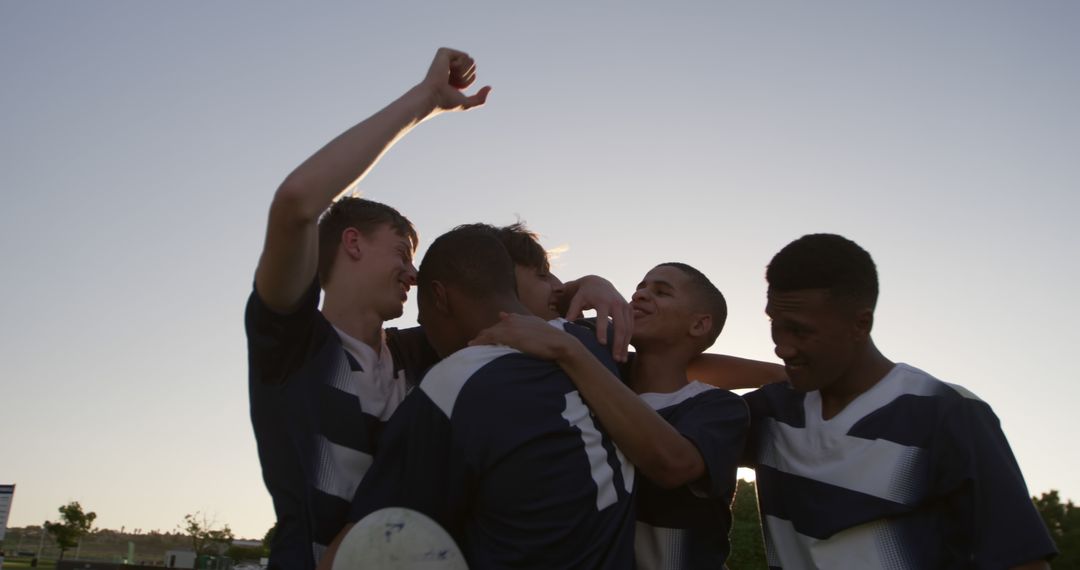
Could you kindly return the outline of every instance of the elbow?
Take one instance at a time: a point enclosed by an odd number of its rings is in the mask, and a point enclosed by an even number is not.
[[[295,180],[290,176],[279,187],[275,193],[271,205],[271,212],[273,216],[279,219],[292,221],[298,224],[308,224],[317,222],[319,217],[325,208],[325,204],[315,203],[310,196],[311,192],[301,181]]]
[[[702,478],[705,474],[704,463],[698,454],[673,454],[659,458],[653,465],[641,469],[646,477],[654,484],[665,489],[674,489],[694,482]]]

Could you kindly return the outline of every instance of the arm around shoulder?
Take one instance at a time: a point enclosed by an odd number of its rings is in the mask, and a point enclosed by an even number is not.
[[[519,315],[505,315],[501,322],[482,332],[469,344],[499,344],[511,347],[536,357],[556,361],[568,375],[591,410],[598,418],[616,444],[641,473],[662,487],[672,488],[700,479],[705,469],[703,459],[695,446],[652,409],[605,366],[576,338],[536,317]]]
[[[728,390],[757,388],[769,384],[785,381],[787,376],[783,366],[777,364],[720,354],[704,353],[693,360],[687,368],[688,379],[699,381]]]

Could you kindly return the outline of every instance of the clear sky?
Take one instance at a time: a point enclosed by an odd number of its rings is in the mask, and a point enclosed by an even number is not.
[[[627,295],[650,266],[663,261],[684,261],[704,270],[727,295],[732,315],[715,351],[774,361],[764,309],[764,267],[779,247],[808,232],[840,232],[864,246],[877,260],[882,286],[874,336],[885,355],[971,389],[995,407],[1033,494],[1058,488],[1066,498],[1080,499],[1080,458],[1070,437],[1080,396],[1080,380],[1069,356],[1080,341],[1076,217],[1080,204],[1080,4],[1071,1],[757,2],[245,2],[22,2],[0,1],[0,481],[17,484],[9,526],[38,525],[71,499],[98,513],[98,526],[171,530],[191,511],[207,512],[243,536],[260,537],[273,523],[272,505],[263,486],[248,415],[242,313],[260,249],[269,199],[284,176],[318,147],[419,81],[439,45],[467,50],[479,62],[479,81],[494,87],[486,108],[429,121],[393,149],[361,186],[368,197],[395,205],[418,225],[425,243],[458,223],[527,221],[549,246],[569,245],[554,267],[564,279],[592,272],[606,276]],[[396,326],[415,323],[413,299]]]

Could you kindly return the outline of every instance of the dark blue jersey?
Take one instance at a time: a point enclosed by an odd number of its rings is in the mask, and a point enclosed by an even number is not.
[[[946,384],[913,367],[898,363],[888,375],[829,420],[822,419],[820,392],[797,393],[786,384],[773,384],[746,395],[753,422],[747,447],[749,464],[756,468],[756,482],[770,568],[840,567],[877,568],[1004,568],[1052,556],[1057,551],[1030,498],[1017,463],[990,407],[959,386]]]
[[[410,384],[414,385],[421,371],[436,360],[420,330],[387,330],[380,352],[338,333],[318,310],[319,286],[315,282],[304,295],[299,308],[287,316],[274,313],[253,291],[244,317],[248,340],[250,409],[264,481],[273,501],[278,524],[270,555],[270,568],[313,569],[322,551],[344,526],[355,490],[372,461],[382,424],[400,401]]]
[[[460,350],[429,370],[419,388],[410,393],[386,427],[376,462],[358,489],[351,518],[354,522],[370,512],[393,505],[422,511],[442,525],[462,547],[471,568],[538,568],[629,569],[633,563],[633,513],[631,500],[634,471],[593,417],[567,375],[555,363],[536,359],[504,347],[480,346]],[[614,369],[610,356],[584,330],[567,324],[567,330],[580,337],[609,368]]]
[[[746,436],[749,419],[746,405],[738,395],[698,382],[692,382],[674,393],[642,393],[641,398],[680,433],[696,446],[705,463],[706,475],[692,484],[672,489],[661,488],[644,477],[640,477],[637,493],[637,524],[635,546],[637,568],[655,570],[721,569],[729,552],[728,534],[731,526],[730,504],[735,491],[736,471]]]

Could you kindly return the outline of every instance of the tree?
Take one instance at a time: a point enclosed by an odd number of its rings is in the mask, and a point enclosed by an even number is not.
[[[1075,506],[1071,500],[1062,504],[1057,490],[1052,490],[1037,497],[1033,497],[1033,501],[1044,521],[1059,551],[1059,555],[1052,561],[1055,568],[1080,568],[1080,509]]]
[[[215,528],[216,521],[208,519],[205,514],[197,513],[184,515],[184,523],[180,527],[188,536],[191,541],[192,548],[197,555],[212,554],[219,554],[230,546],[234,539],[233,533],[227,524],[219,529]]]
[[[55,522],[45,521],[44,528],[53,537],[60,549],[60,558],[62,561],[65,551],[78,545],[79,541],[83,535],[91,532],[93,522],[96,518],[96,512],[85,513],[79,502],[73,501],[58,508],[61,518],[61,522]]]
[[[275,536],[278,528],[278,524],[276,521],[273,526],[265,533],[262,543],[264,555],[268,556]]]

